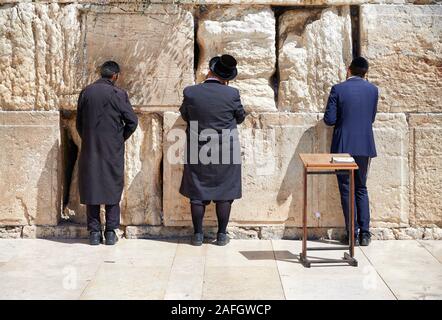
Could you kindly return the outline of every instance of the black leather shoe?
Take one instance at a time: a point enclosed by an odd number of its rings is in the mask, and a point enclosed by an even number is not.
[[[191,244],[194,246],[201,246],[203,243],[204,236],[203,233],[196,233],[192,236],[191,240]]]
[[[118,243],[118,238],[114,230],[106,230],[105,233],[105,244],[108,245],[114,245],[117,241]]]
[[[361,233],[359,241],[361,246],[368,246],[370,244],[371,240],[371,234],[369,233],[363,232],[365,233]]]
[[[217,239],[216,244],[219,246],[224,246],[228,244],[229,242],[229,237],[224,233],[218,233],[217,235]]]
[[[349,238],[347,234],[342,238],[344,239],[341,239],[341,243],[345,245],[349,245]],[[354,237],[354,242],[355,240],[354,246],[358,246],[359,244],[358,237],[356,234]]]
[[[102,233],[98,231],[91,231],[89,235],[89,241],[90,245],[100,245],[98,244],[102,243],[103,238],[102,237]]]

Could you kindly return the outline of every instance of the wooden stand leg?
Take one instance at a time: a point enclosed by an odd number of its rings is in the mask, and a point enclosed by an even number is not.
[[[303,181],[304,179],[303,194],[303,234],[302,245],[302,249],[301,260],[305,260],[307,256],[306,250],[307,252],[307,172],[305,168],[304,167]]]
[[[355,195],[354,176],[354,170],[350,170],[350,202],[349,200],[350,206],[350,235],[349,239],[350,245],[350,257],[354,258],[354,240],[355,242],[354,235],[354,221],[355,217],[354,212],[354,199]]]

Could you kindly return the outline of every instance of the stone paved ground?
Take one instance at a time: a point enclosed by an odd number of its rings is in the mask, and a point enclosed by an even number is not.
[[[359,267],[341,266],[315,266],[309,269],[302,267],[297,260],[301,245],[301,241],[277,240],[234,240],[226,247],[218,247],[208,242],[201,247],[193,247],[183,241],[137,240],[122,240],[114,247],[103,246],[91,247],[83,240],[9,240],[0,240],[0,299],[225,299],[442,299],[442,241],[373,241],[370,247],[356,248],[356,256],[359,261]],[[336,251],[314,252],[311,256],[340,257],[342,252]]]

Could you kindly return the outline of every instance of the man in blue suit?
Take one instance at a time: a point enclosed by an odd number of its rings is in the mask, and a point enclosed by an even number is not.
[[[372,125],[376,117],[378,97],[378,88],[364,79],[369,67],[367,60],[362,57],[357,57],[351,63],[347,71],[347,80],[332,87],[324,116],[324,122],[328,125],[334,127],[331,149],[331,153],[348,153],[353,156],[359,168],[355,173],[355,211],[356,215],[355,222],[355,239],[359,240],[359,245],[368,246],[370,242],[369,221],[370,223],[369,199],[366,184],[368,170],[371,158],[377,157]],[[338,175],[338,182],[341,198],[341,203],[346,222],[347,235],[344,241],[348,243],[349,227],[349,175]]]

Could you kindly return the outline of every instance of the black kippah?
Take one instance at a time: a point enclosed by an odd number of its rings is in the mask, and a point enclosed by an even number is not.
[[[363,69],[368,70],[369,66],[368,62],[365,58],[361,57],[357,57],[352,60],[350,67],[355,68]]]

